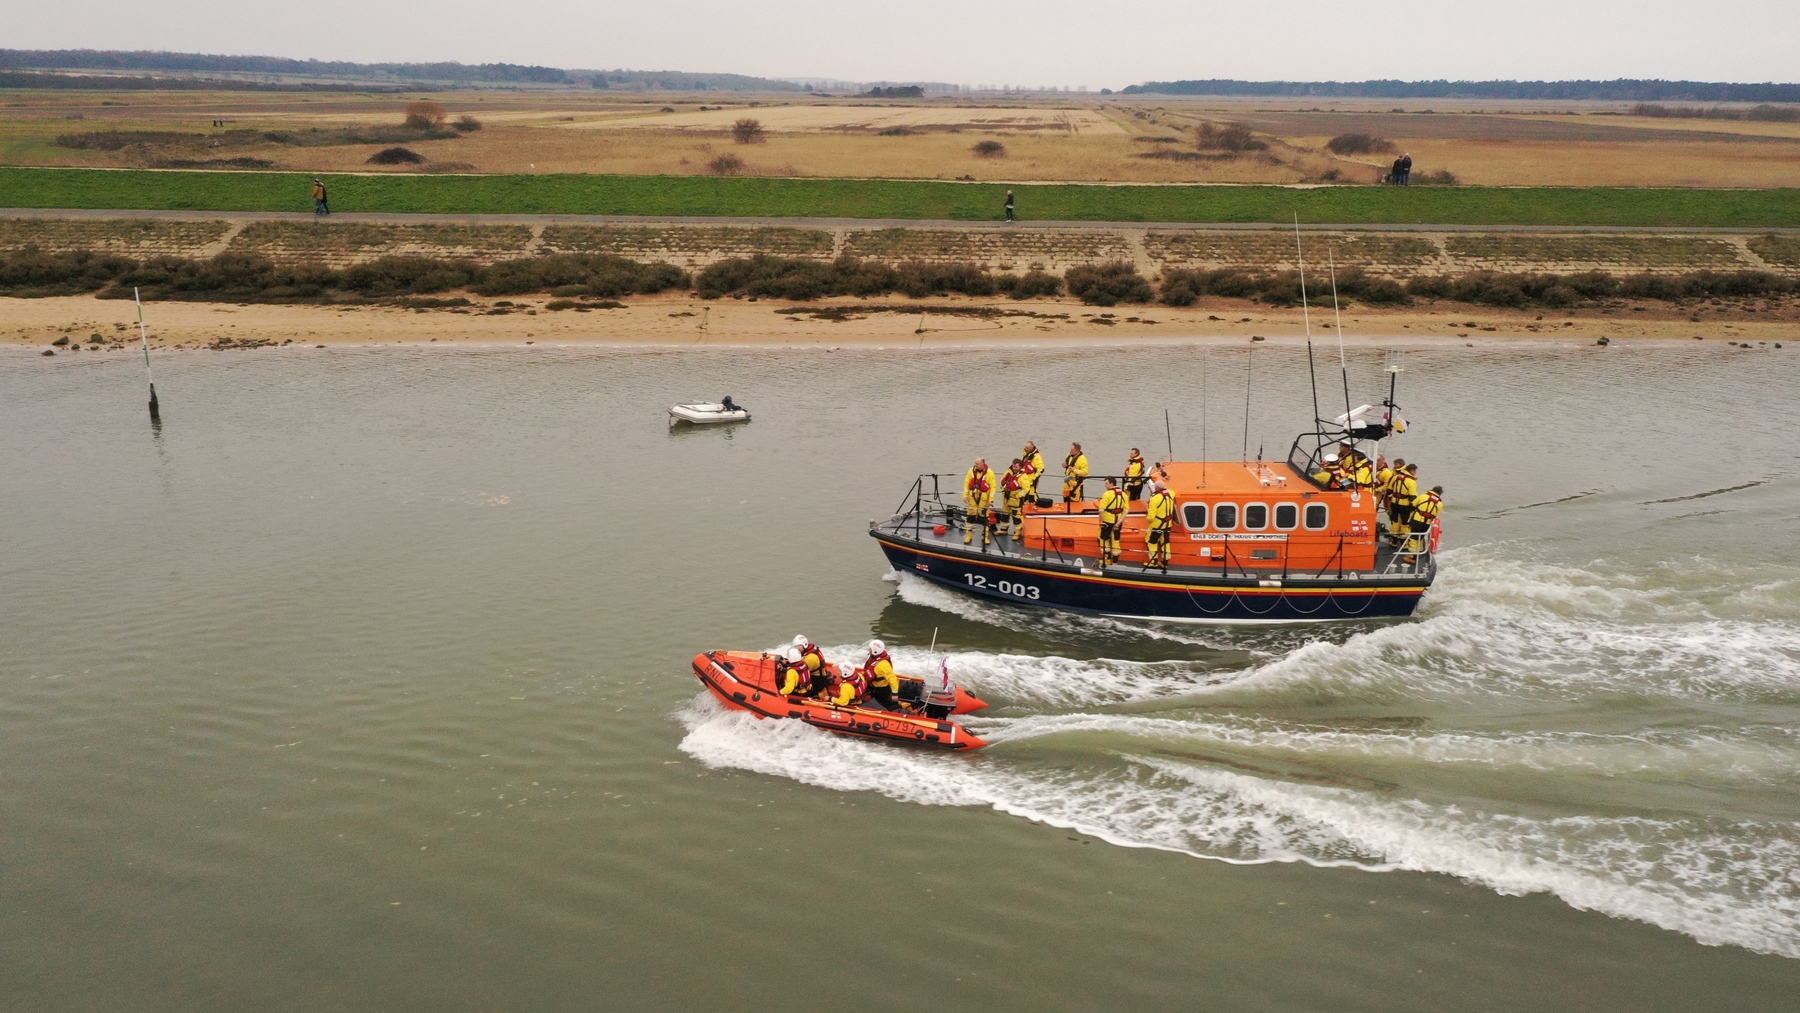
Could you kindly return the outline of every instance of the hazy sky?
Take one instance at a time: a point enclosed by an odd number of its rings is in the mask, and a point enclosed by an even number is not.
[[[1116,87],[1140,81],[1208,77],[1306,80],[1656,77],[1730,81],[1800,81],[1800,3],[1795,0],[1631,0],[1510,0],[1506,2],[1373,3],[1320,0],[1221,3],[1214,0],[1030,0],[903,0],[881,3],[811,0],[680,0],[669,2],[598,0],[315,0],[298,3],[246,3],[241,0],[61,0],[51,3],[11,0],[0,45],[17,48],[145,49],[376,61],[515,62],[586,68],[666,69],[867,80],[930,80],[963,83]]]

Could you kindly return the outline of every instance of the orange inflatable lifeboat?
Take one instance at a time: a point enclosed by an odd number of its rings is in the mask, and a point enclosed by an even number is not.
[[[781,695],[777,683],[778,657],[762,652],[710,651],[697,655],[692,662],[696,676],[726,707],[751,712],[759,718],[796,719],[817,727],[843,734],[959,750],[980,749],[987,743],[952,721],[925,714],[923,703],[926,697],[924,680],[901,675],[900,700],[920,703],[919,711],[889,711],[869,702],[842,708],[815,698]],[[949,717],[983,709],[988,704],[957,686]],[[825,670],[835,677],[839,666],[828,663]]]

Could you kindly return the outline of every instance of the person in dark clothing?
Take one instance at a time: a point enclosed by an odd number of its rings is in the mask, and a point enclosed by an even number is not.
[[[1015,220],[1015,198],[1012,190],[1008,190],[1006,196],[1004,204],[1005,220],[1010,222]]]
[[[1405,186],[1409,185],[1410,173],[1413,163],[1409,153],[1404,153],[1396,164],[1396,172],[1398,185]]]

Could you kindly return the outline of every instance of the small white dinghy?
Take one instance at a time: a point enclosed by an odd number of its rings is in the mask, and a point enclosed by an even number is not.
[[[677,404],[670,407],[668,411],[672,425],[681,422],[696,424],[727,423],[749,421],[751,417],[747,410],[733,403],[732,397],[727,396],[719,403],[707,403]]]

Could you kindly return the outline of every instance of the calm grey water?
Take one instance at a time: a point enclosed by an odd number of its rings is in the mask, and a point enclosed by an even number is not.
[[[1688,345],[1515,344],[1351,351],[1358,400],[1373,400],[1385,362],[1401,363],[1412,430],[1393,448],[1449,488],[1443,577],[1414,621],[1328,628],[1161,628],[1009,610],[889,577],[864,525],[895,506],[914,473],[1007,456],[1031,436],[1053,457],[1074,437],[1106,468],[1135,444],[1160,457],[1167,406],[1179,455],[1236,456],[1244,443],[1245,347],[945,352],[380,348],[172,354],[158,365],[167,425],[153,434],[144,418],[141,364],[127,354],[0,352],[0,1003],[18,1010],[797,1008],[1352,1010],[1796,1009],[1800,987],[1800,475],[1792,429],[1800,406],[1799,352]],[[726,714],[703,698],[687,664],[699,649],[770,647],[801,631],[840,653],[874,633],[923,666],[934,628],[955,672],[996,706],[972,724],[995,745],[973,757],[929,754]],[[1249,445],[1279,457],[1310,408],[1303,353],[1290,345],[1255,351]],[[665,404],[727,393],[752,407],[757,421],[732,431],[668,432]]]

